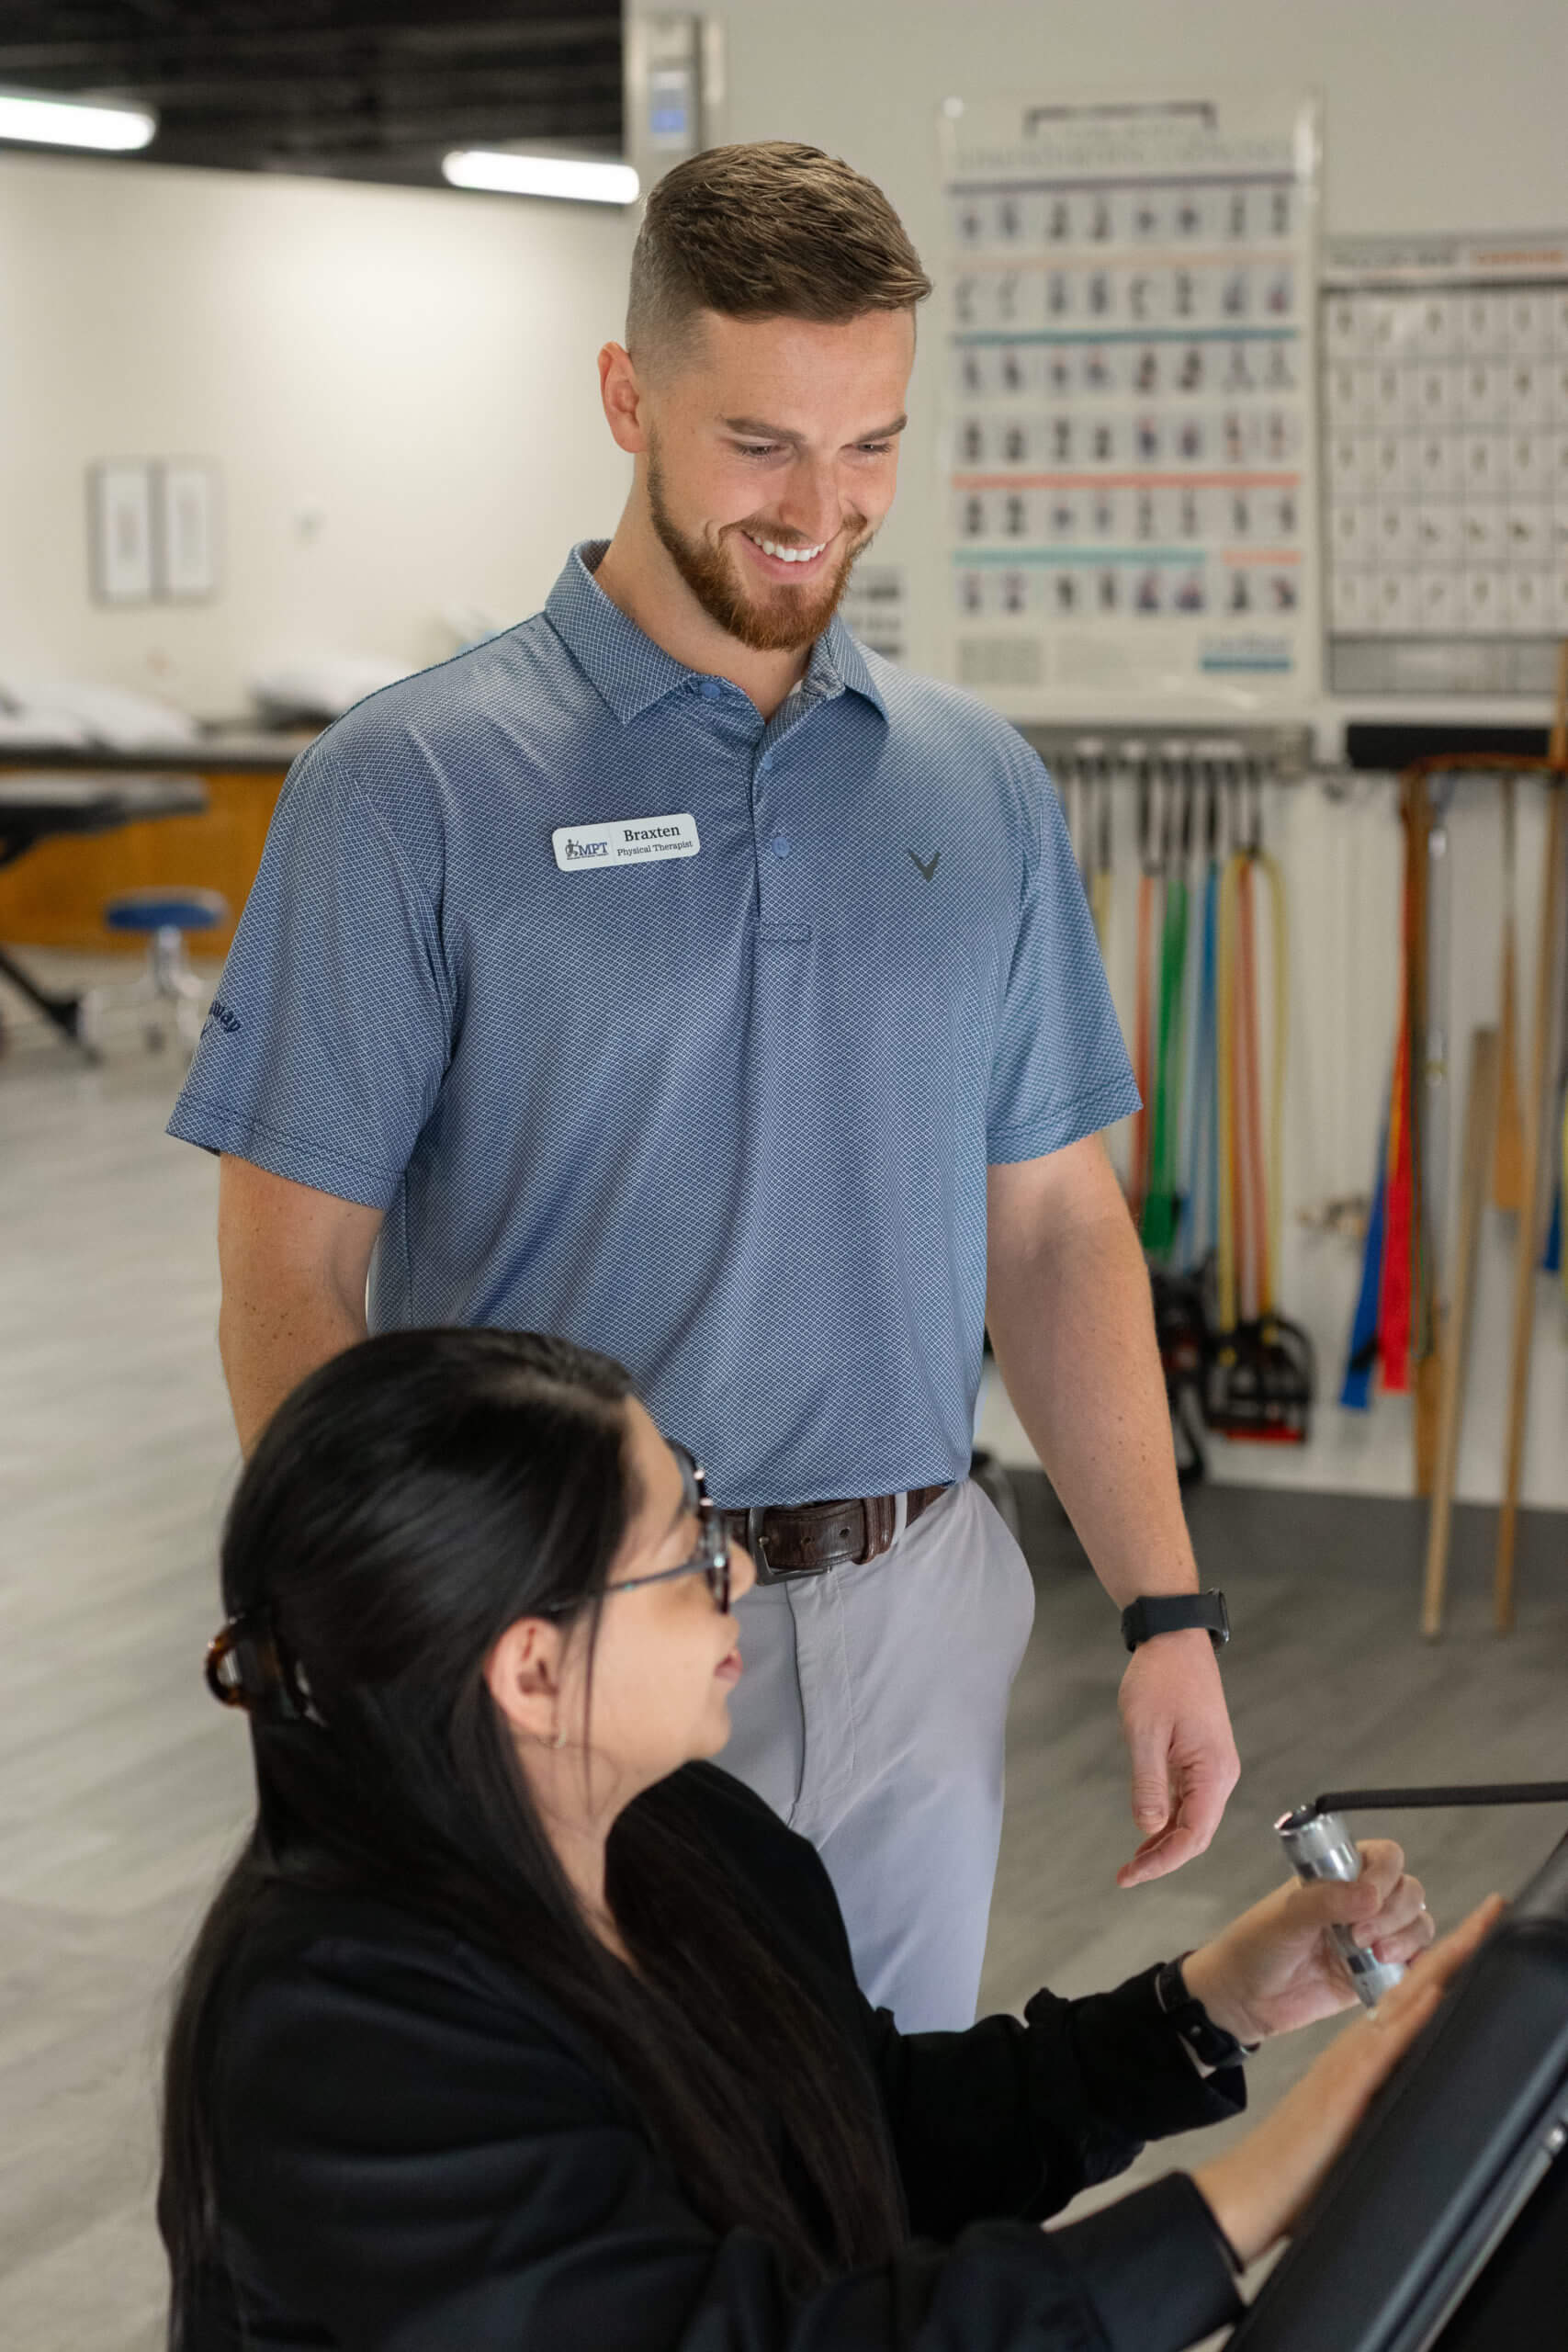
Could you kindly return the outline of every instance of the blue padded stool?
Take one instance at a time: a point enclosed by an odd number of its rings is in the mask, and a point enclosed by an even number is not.
[[[190,965],[186,935],[209,933],[225,927],[231,918],[229,904],[220,892],[195,887],[154,886],[121,892],[103,905],[102,919],[107,929],[147,938],[147,963],[135,981],[128,985],[92,989],[83,1005],[90,1045],[101,1042],[101,1016],[111,1009],[150,1008],[145,1031],[149,1046],[156,1049],[164,1043],[164,1026],[158,1016],[164,1007],[172,1007],[175,1029],[193,1052],[209,1007],[209,991]]]

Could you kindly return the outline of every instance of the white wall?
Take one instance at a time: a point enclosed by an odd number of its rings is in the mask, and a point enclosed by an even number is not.
[[[593,353],[622,320],[630,225],[612,211],[259,175],[194,173],[11,154],[0,158],[0,681],[18,673],[80,674],[156,690],[203,714],[238,711],[248,670],[273,654],[316,644],[428,661],[449,650],[444,607],[479,604],[504,621],[537,607],[573,538],[613,527],[628,477],[597,410]],[[846,155],[884,185],[931,266],[942,260],[933,121],[942,96],[1018,89],[1313,87],[1325,97],[1328,231],[1568,224],[1568,146],[1558,117],[1568,74],[1568,8],[1551,0],[1100,0],[1069,8],[1018,0],[728,0],[729,138],[804,137]],[[1393,1021],[1398,834],[1386,788],[1338,808],[1308,788],[1273,819],[1293,877],[1295,1040],[1289,1099],[1292,1213],[1300,1204],[1367,1187]],[[224,590],[210,606],[103,612],[87,598],[84,469],[95,457],[145,453],[209,455],[222,465],[227,498]],[[940,665],[941,536],[932,374],[935,317],[925,334],[900,495],[881,550],[910,570],[915,662]],[[1306,1458],[1237,1451],[1217,1473],[1400,1492],[1409,1475],[1406,1411],[1386,1399],[1367,1424],[1325,1409]],[[1496,830],[1468,807],[1456,830],[1464,884],[1456,946],[1455,1032],[1495,1012]],[[1488,1239],[1461,1493],[1496,1493],[1507,1345],[1506,1233],[1495,1220]],[[1315,1335],[1332,1395],[1356,1276],[1349,1255],[1290,1229],[1282,1295]],[[1526,1498],[1568,1504],[1568,1352],[1543,1295]],[[1124,1006],[1133,953],[1124,896],[1109,959]],[[1520,825],[1526,955],[1533,933],[1532,809]]]
[[[575,538],[613,528],[630,477],[599,410],[593,355],[623,322],[629,224],[611,209],[22,155],[0,156],[0,682],[15,674],[91,676],[155,692],[203,715],[240,713],[254,664],[298,646],[384,652],[417,664],[452,650],[444,607],[479,604],[507,623],[538,607]],[[220,461],[225,501],[223,586],[209,605],[102,609],[88,595],[85,470],[96,457],[194,454]]]
[[[886,189],[934,276],[943,262],[934,126],[942,99],[1020,92],[1201,94],[1252,88],[1322,94],[1325,126],[1325,232],[1568,226],[1568,148],[1561,101],[1568,82],[1568,6],[1547,0],[1081,0],[1074,6],[1020,0],[714,0],[728,33],[728,138],[798,137],[844,156]],[[1325,1398],[1335,1396],[1359,1268],[1344,1245],[1306,1236],[1293,1220],[1300,1205],[1370,1188],[1394,1016],[1399,833],[1391,787],[1371,784],[1348,805],[1330,804],[1315,786],[1275,800],[1269,829],[1291,874],[1294,938],[1283,1302],[1314,1334]],[[898,501],[878,551],[908,568],[915,663],[935,671],[942,662],[943,543],[935,410],[940,321],[933,304],[922,334]],[[1219,1476],[1401,1493],[1410,1487],[1408,1407],[1386,1398],[1365,1419],[1324,1404],[1307,1453],[1215,1448]],[[1454,1059],[1459,1093],[1470,1026],[1496,1012],[1497,828],[1482,790],[1467,786],[1455,822]],[[1499,1491],[1508,1350],[1511,1230],[1490,1218],[1481,1269],[1480,1308],[1460,1492],[1479,1500]],[[1568,1317],[1542,1284],[1526,1477],[1527,1501],[1568,1505]],[[1521,813],[1522,988],[1529,1001],[1540,826],[1533,800]],[[1124,1013],[1132,997],[1132,885],[1123,886],[1108,960]],[[1000,1400],[987,1403],[985,1432],[1016,1453],[1023,1443]],[[1344,705],[1303,709],[1337,743]],[[1461,1111],[1450,1120],[1456,1158]]]

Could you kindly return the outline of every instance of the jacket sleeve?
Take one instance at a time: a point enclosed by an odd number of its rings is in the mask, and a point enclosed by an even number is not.
[[[697,2214],[589,2046],[523,2012],[465,1955],[407,1957],[335,1939],[250,1987],[229,2014],[218,2081],[218,2176],[224,2252],[241,2304],[322,2328],[344,2352],[517,2352],[530,2346],[615,2347],[615,2352],[934,2352],[957,2343],[978,2352],[1174,2352],[1236,2315],[1235,2294],[1197,2190],[1179,2177],[1054,2233],[1006,2218],[977,2223],[947,2246],[915,2242],[891,2262],[795,2293],[768,2243],[744,2229],[719,2234]]]
[[[1246,2109],[1245,2077],[1239,2065],[1201,2077],[1156,2001],[1153,1969],[1108,1993],[1069,2002],[1043,1989],[1027,2005],[1022,2024],[1008,2014],[986,2018],[965,2032],[900,2035],[889,2012],[863,2007],[866,2044],[890,2123],[913,2226],[919,2232],[949,2236],[980,2212],[1037,2220],[1058,2211],[1082,2188],[1112,2177],[1132,2164],[1146,2141],[1228,2119]]]

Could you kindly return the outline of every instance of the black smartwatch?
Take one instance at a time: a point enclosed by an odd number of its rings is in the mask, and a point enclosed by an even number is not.
[[[1190,1954],[1183,1953],[1180,1958],[1162,1964],[1155,1978],[1156,1998],[1201,2075],[1240,2064],[1259,2045],[1244,2043],[1227,2030],[1213,2022],[1204,2007],[1187,1991],[1181,1962]]]
[[[1139,1597],[1121,1613],[1121,1629],[1127,1650],[1132,1653],[1143,1642],[1165,1633],[1198,1629],[1208,1632],[1216,1651],[1229,1642],[1231,1630],[1224,1594],[1216,1589],[1202,1593]]]

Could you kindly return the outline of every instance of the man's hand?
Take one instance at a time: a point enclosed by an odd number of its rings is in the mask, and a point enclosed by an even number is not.
[[[1336,1923],[1350,1927],[1357,1941],[1382,1962],[1408,1965],[1434,1939],[1435,1928],[1420,1882],[1405,1873],[1403,1849],[1393,1841],[1375,1839],[1361,1844],[1362,1871],[1356,1881],[1291,1882],[1252,1907],[1221,1933],[1183,1960],[1182,1974],[1189,1995],[1201,2001],[1213,2021],[1247,2044],[1310,2024],[1356,2005],[1351,1979],[1327,1931]]]
[[[1168,1874],[1202,1852],[1211,1842],[1240,1770],[1215,1657],[1208,1633],[1194,1630],[1154,1635],[1134,1651],[1121,1682],[1119,1710],[1132,1763],[1132,1811],[1145,1841],[1117,1873],[1118,1884],[1127,1888]]]

